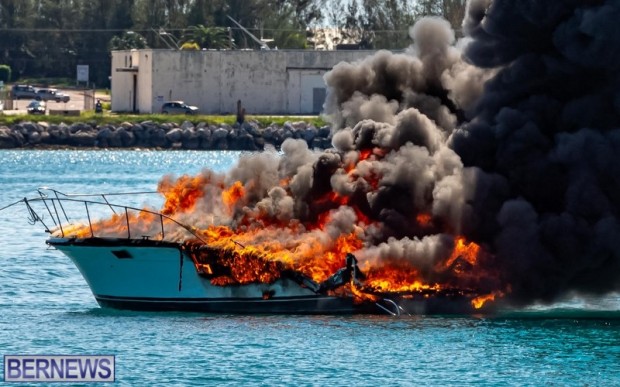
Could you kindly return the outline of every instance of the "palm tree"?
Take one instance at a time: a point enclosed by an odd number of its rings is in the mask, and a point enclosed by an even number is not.
[[[224,27],[209,27],[202,25],[190,26],[184,35],[185,41],[192,41],[198,43],[202,48],[221,49],[230,49],[234,47],[234,45],[230,37],[229,30]]]

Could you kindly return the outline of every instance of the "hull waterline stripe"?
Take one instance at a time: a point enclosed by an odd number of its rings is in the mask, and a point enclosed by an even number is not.
[[[303,302],[323,300],[347,300],[347,298],[324,296],[319,297],[315,296],[289,297],[279,297],[267,299],[259,298],[165,298],[143,297],[125,297],[102,295],[95,295],[95,299],[99,300],[139,302],[151,302],[155,303],[160,302],[200,303],[230,303],[253,302],[260,302],[264,303],[271,302],[290,302],[294,301]]]

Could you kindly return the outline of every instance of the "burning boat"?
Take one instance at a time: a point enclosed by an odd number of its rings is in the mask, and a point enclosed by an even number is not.
[[[112,206],[105,195],[96,203],[90,198],[60,195],[57,191],[26,202],[33,221],[43,221],[33,207],[39,203],[53,221],[49,243],[75,261],[101,304],[123,308],[285,313],[423,312],[472,311],[497,299],[520,305],[538,301],[551,301],[571,293],[600,294],[619,290],[620,189],[618,87],[620,63],[614,26],[618,2],[606,1],[525,7],[519,1],[469,1],[462,30],[468,37],[458,42],[447,20],[422,17],[411,30],[412,49],[397,53],[381,50],[357,63],[340,63],[323,76],[328,90],[323,111],[329,117],[333,148],[321,153],[311,150],[316,131],[292,132],[285,127],[260,134],[277,140],[279,151],[244,156],[224,175],[206,169],[195,176],[164,177],[157,187],[165,202],[156,209]],[[91,222],[91,212],[96,204],[112,210],[111,218]],[[64,210],[69,201],[87,212],[79,224]]]
[[[440,289],[413,283],[408,290],[393,292],[372,281],[362,272],[354,255],[348,252],[341,258],[342,265],[322,281],[316,280],[299,268],[280,260],[273,260],[226,235],[219,236],[230,239],[230,245],[213,246],[204,239],[205,233],[159,212],[111,203],[108,199],[111,194],[66,194],[50,189],[39,189],[37,197],[20,201],[26,204],[31,222],[40,222],[51,235],[46,242],[72,260],[88,284],[97,302],[103,307],[134,310],[163,311],[188,311],[214,313],[329,314],[378,313],[394,315],[405,313],[468,313],[478,298],[473,294],[454,289]],[[111,219],[97,222],[90,219],[94,214],[101,213],[97,208],[103,208],[114,213]],[[143,225],[147,220],[151,233],[158,225],[156,234],[146,235]],[[81,219],[73,218],[76,206],[84,211]]]

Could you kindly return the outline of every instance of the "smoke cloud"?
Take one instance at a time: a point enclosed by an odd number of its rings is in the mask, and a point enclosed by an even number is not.
[[[620,3],[611,0],[550,2],[471,0],[462,26],[466,37],[457,42],[447,22],[437,19],[423,19],[410,30],[414,43],[404,55],[381,52],[358,63],[338,65],[324,77],[331,91],[325,106],[336,127],[334,146],[342,151],[379,148],[386,156],[357,167],[362,177],[372,173],[380,175],[379,188],[367,193],[371,214],[384,225],[374,236],[377,243],[361,254],[368,259],[408,259],[420,267],[437,261],[443,246],[439,231],[461,234],[483,246],[492,255],[484,261],[482,271],[497,271],[508,299],[514,302],[550,301],[573,291],[598,294],[620,289],[620,230],[618,221],[620,198],[620,87]],[[432,214],[434,227],[422,229],[412,221],[421,212]]]
[[[482,294],[502,294],[507,301],[518,304],[553,300],[573,292],[600,294],[620,289],[620,1],[614,0],[572,0],[545,2],[518,0],[470,0],[463,25],[464,37],[458,40],[447,21],[436,18],[424,18],[411,28],[412,46],[402,53],[381,51],[357,63],[340,63],[324,76],[329,91],[324,107],[332,122],[334,148],[320,153],[309,150],[305,141],[289,139],[282,144],[282,155],[271,152],[246,156],[227,175],[205,171],[195,178],[164,178],[159,187],[168,200],[163,208],[177,219],[200,228],[221,225],[233,229],[235,240],[277,254],[279,259],[300,262],[321,280],[342,266],[343,251],[356,254],[364,271],[384,267],[406,268],[413,280],[432,285],[437,283]]]
[[[496,197],[492,208],[474,208],[474,212],[485,211],[496,217],[482,222],[497,223],[497,231],[483,233],[479,236],[493,245],[496,255],[494,264],[501,269],[506,282],[511,284],[513,298],[528,301],[532,299],[550,300],[569,291],[600,293],[617,290],[620,284],[620,245],[618,221],[620,198],[618,170],[620,163],[615,155],[619,149],[620,110],[617,105],[620,77],[620,29],[617,23],[620,12],[620,3],[613,1],[572,1],[558,2],[494,1],[489,4],[484,17],[480,18],[480,4],[470,3],[466,26],[473,39],[463,52],[470,62],[481,67],[500,67],[496,75],[486,83],[484,93],[476,107],[472,120],[463,124],[450,140],[450,145],[461,157],[466,166],[481,168],[480,180],[500,176],[510,190]]]

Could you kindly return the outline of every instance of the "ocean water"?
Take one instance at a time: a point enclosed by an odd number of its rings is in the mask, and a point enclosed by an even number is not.
[[[29,225],[24,205],[0,211],[0,354],[116,354],[116,384],[133,386],[164,385],[315,385],[319,386],[450,385],[620,385],[620,301],[616,295],[602,300],[582,299],[551,306],[501,312],[492,316],[411,316],[396,318],[385,316],[254,316],[127,312],[100,308],[76,268],[62,254],[45,246],[46,235],[40,224]],[[206,167],[219,171],[229,169],[242,153],[236,152],[148,151],[67,151],[3,150],[0,155],[0,207],[34,194],[37,187],[47,186],[69,193],[152,191],[164,174],[194,174]]]

